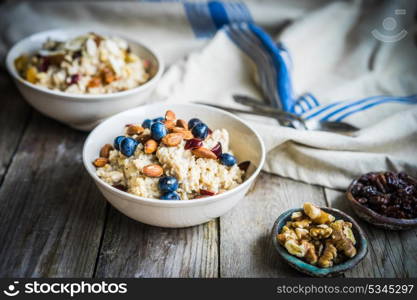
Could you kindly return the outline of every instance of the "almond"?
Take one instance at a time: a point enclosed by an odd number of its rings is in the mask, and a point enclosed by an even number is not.
[[[109,158],[110,151],[114,149],[112,145],[110,144],[106,144],[101,148],[100,153],[100,157],[105,158]]]
[[[181,127],[173,127],[172,130],[173,132],[178,133],[182,133],[183,132],[187,130]]]
[[[184,129],[188,130],[188,125],[186,121],[182,119],[178,119],[176,123],[176,126],[179,127],[184,128]]]
[[[108,163],[108,159],[103,157],[101,157],[96,159],[95,159],[93,163],[94,166],[99,167],[103,167]]]
[[[182,132],[183,138],[185,140],[189,140],[194,138],[193,134],[190,132],[192,131],[186,130]]]
[[[175,127],[175,122],[171,120],[167,120],[163,121],[164,124],[167,129],[171,129]]]
[[[137,141],[143,143],[141,144],[145,144],[150,138],[151,140],[151,135],[149,134],[142,134],[137,137],[136,138]]]
[[[183,137],[184,140],[189,140],[195,137],[192,135],[194,134],[190,133],[192,132],[181,127],[175,127],[171,130],[176,133],[181,133]]]
[[[183,134],[181,133],[169,133],[171,134],[167,134],[163,139],[162,137],[162,142],[166,145],[170,147],[175,146],[176,146],[182,142],[183,138]]]
[[[127,127],[126,133],[129,135],[139,134],[143,132],[144,130],[145,129],[141,126],[137,125],[131,125]]]
[[[154,153],[156,150],[158,146],[158,144],[155,140],[151,139],[150,139],[146,141],[144,145],[144,152],[148,154]]]
[[[152,177],[159,177],[163,174],[163,170],[161,166],[156,164],[151,164],[144,167],[143,167],[142,171],[145,176]]]
[[[206,148],[202,147],[195,149],[192,150],[192,153],[196,156],[200,158],[217,159],[217,156],[210,150]]]
[[[176,116],[174,112],[170,110],[168,110],[167,112],[166,110],[165,119],[168,120],[172,121],[176,120]]]

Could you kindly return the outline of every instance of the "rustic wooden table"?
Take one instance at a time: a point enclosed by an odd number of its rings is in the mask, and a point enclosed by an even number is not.
[[[0,71],[0,95],[2,102],[0,116],[0,277],[296,277],[302,275],[285,264],[273,249],[270,238],[270,229],[278,215],[289,208],[298,207],[307,200],[320,205],[330,205],[352,213],[346,205],[342,193],[262,173],[249,193],[233,210],[220,218],[199,226],[183,229],[165,229],[148,226],[132,220],[115,210],[107,203],[83,168],[81,156],[82,146],[87,134],[73,130],[34,111],[24,101],[5,72]],[[417,230],[402,232],[391,232],[379,230],[360,221],[368,236],[370,248],[367,256],[361,264],[344,275],[347,277],[417,277]]]

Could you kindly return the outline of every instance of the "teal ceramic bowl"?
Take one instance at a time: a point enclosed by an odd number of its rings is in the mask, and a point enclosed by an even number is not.
[[[357,252],[356,256],[342,263],[329,268],[321,268],[307,263],[293,255],[289,254],[285,248],[279,243],[276,237],[279,233],[286,222],[291,220],[291,216],[293,212],[302,211],[302,208],[295,209],[291,209],[281,214],[274,224],[272,231],[272,239],[274,247],[283,259],[292,267],[301,272],[314,277],[330,277],[339,276],[348,270],[356,266],[366,255],[368,251],[368,243],[363,231],[354,219],[340,210],[332,208],[322,207],[321,209],[335,216],[336,220],[341,219],[353,223],[352,229],[356,239],[356,246]]]

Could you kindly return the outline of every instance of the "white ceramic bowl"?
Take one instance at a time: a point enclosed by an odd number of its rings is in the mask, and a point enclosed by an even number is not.
[[[83,154],[83,162],[87,170],[106,199],[117,209],[126,215],[134,219],[147,224],[163,227],[187,227],[203,223],[222,215],[236,205],[239,200],[243,198],[260,171],[265,159],[265,151],[263,143],[258,134],[242,120],[230,113],[207,106],[194,104],[153,104],[132,109],[113,116],[102,123],[91,132],[84,145]],[[171,201],[145,198],[133,195],[119,190],[102,181],[96,174],[92,161],[97,158],[101,147],[107,143],[112,144],[115,137],[122,133],[125,124],[142,122],[145,118],[155,118],[164,114],[167,109],[174,111],[178,117],[187,120],[196,117],[204,121],[211,129],[224,128],[228,130],[230,135],[230,146],[239,162],[250,160],[251,163],[243,183],[230,191],[214,196],[192,200],[177,200]]]
[[[73,94],[59,91],[55,91],[35,85],[20,77],[15,68],[14,63],[15,59],[21,55],[27,53],[32,53],[40,49],[43,43],[49,38],[63,41],[86,33],[88,31],[75,29],[58,29],[38,33],[30,36],[22,40],[13,46],[9,51],[6,60],[6,65],[9,72],[12,76],[18,88],[29,104],[42,113],[50,117],[67,124],[72,127],[82,130],[90,130],[104,119],[114,114],[145,103],[149,99],[149,95],[162,75],[164,67],[162,60],[155,52],[143,44],[116,33],[95,31],[100,34],[112,36],[119,36],[127,41],[133,53],[137,54],[142,58],[149,60],[151,64],[151,79],[144,84],[135,88],[121,92],[109,94],[94,95],[86,94]]]

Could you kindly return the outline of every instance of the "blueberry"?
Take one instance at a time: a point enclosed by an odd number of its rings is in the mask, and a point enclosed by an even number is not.
[[[192,129],[192,133],[194,136],[195,137],[203,140],[207,137],[208,133],[208,126],[203,123],[197,123]]]
[[[232,166],[236,164],[237,162],[236,158],[232,155],[228,153],[225,153],[221,154],[219,159],[220,159],[221,164],[228,166]]]
[[[151,127],[151,135],[154,140],[158,141],[162,139],[167,133],[167,130],[164,124],[159,122],[155,122],[157,123],[153,123]]]
[[[163,200],[180,200],[180,199],[179,195],[175,192],[170,192],[163,194],[161,198]]]
[[[149,119],[147,119],[143,121],[142,126],[144,128],[146,128],[150,129],[151,125],[152,125],[152,121]]]
[[[196,124],[201,123],[203,122],[201,120],[197,118],[192,118],[194,119],[190,119],[188,123],[188,128],[191,130]]]
[[[135,139],[128,137],[126,137],[121,141],[120,146],[120,150],[122,154],[128,157],[132,156],[134,153],[138,144],[138,143]]]
[[[154,119],[151,121],[155,123],[156,122],[161,122],[166,118],[163,117],[159,117]]]
[[[178,182],[176,178],[171,176],[166,176],[159,179],[158,186],[161,192],[166,193],[173,192],[177,190],[178,188]]]
[[[120,145],[122,141],[125,137],[126,136],[119,136],[115,138],[114,143],[114,147],[116,150],[120,150]]]

